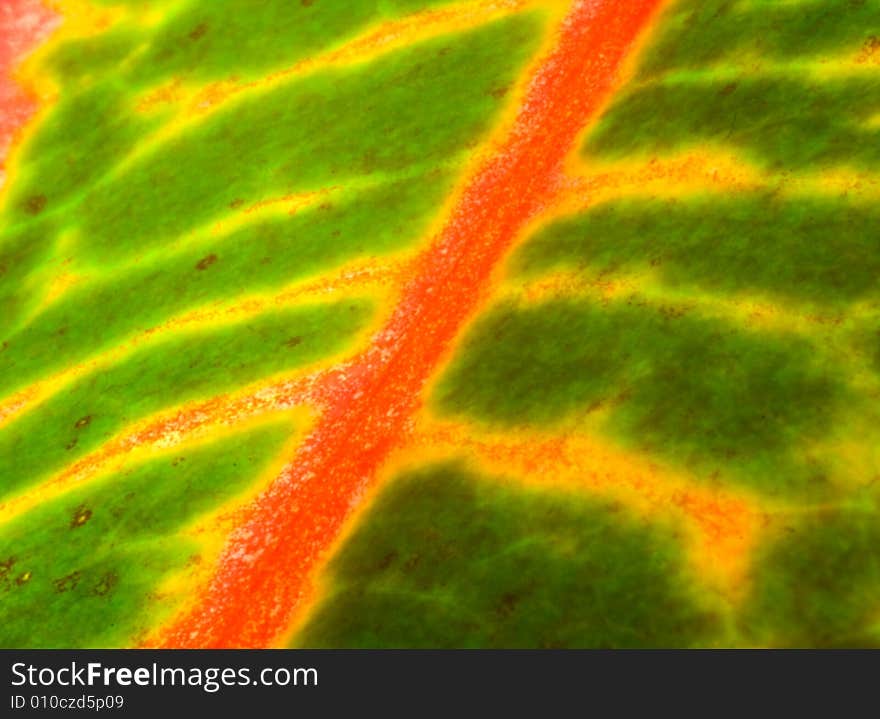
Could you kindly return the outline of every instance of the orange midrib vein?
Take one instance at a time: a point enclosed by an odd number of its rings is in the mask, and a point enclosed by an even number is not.
[[[242,522],[229,538],[212,581],[195,605],[150,643],[168,647],[263,647],[271,645],[289,624],[302,599],[309,594],[313,572],[388,455],[406,437],[426,382],[444,359],[449,346],[482,302],[493,272],[527,222],[551,198],[564,162],[582,128],[598,114],[614,86],[617,72],[632,45],[663,0],[584,0],[575,2],[561,26],[555,48],[537,69],[509,136],[467,182],[441,233],[421,257],[387,325],[374,339],[370,347],[334,375],[320,420],[285,470],[246,511]]]

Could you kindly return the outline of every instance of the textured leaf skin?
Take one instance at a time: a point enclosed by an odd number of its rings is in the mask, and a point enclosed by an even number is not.
[[[585,61],[578,68],[585,86],[611,84],[567,119],[574,140],[553,183],[514,184],[488,201],[503,225],[505,208],[535,202],[485,271],[465,263],[448,276],[428,263],[485,163],[516,164],[516,118],[559,41],[562,18],[586,16],[563,0],[291,2],[86,0],[60,4],[67,21],[15,72],[27,100],[6,166],[0,213],[0,647],[179,646],[192,629],[204,646],[511,647],[877,646],[880,641],[878,485],[880,474],[880,305],[876,136],[880,121],[880,2],[679,0],[655,3],[632,29],[613,74]],[[358,408],[353,433],[337,438],[340,473],[302,481],[296,470],[339,408]],[[260,631],[205,627],[202,607],[246,587]],[[356,374],[406,344],[387,328],[407,328],[433,359],[420,365],[390,362],[359,405]],[[420,329],[414,286],[437,290],[426,307],[458,312],[457,290],[473,275],[472,304],[459,327]],[[361,441],[376,427],[398,427],[379,450]],[[491,234],[462,232],[461,256],[483,241]],[[362,483],[341,482],[348,465],[369,467]],[[411,388],[411,402],[384,403],[396,387]],[[606,40],[626,28],[602,14]],[[256,521],[276,497],[277,522]],[[543,176],[537,163],[510,177]],[[405,406],[399,425],[384,415]],[[240,573],[252,561],[263,574]]]

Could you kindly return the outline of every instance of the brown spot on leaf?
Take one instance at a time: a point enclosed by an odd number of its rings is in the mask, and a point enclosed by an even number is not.
[[[292,348],[297,346],[302,343],[302,338],[299,336],[295,336],[288,339],[284,344],[287,347]]]
[[[201,259],[195,266],[197,270],[204,270],[216,263],[218,259],[216,254],[212,253]]]
[[[76,571],[59,579],[53,581],[56,593],[62,593],[73,590],[78,585],[80,578],[80,572]]]
[[[501,597],[495,611],[501,616],[504,617],[508,616],[514,612],[519,602],[519,597],[512,593],[506,593]]]
[[[32,572],[26,571],[21,574],[15,579],[15,584],[18,586],[22,586],[30,581],[32,576]]]
[[[0,579],[5,578],[12,570],[16,562],[16,556],[12,556],[0,562]]]
[[[662,305],[658,309],[659,313],[668,319],[677,319],[687,314],[689,309],[685,307],[668,306]]]
[[[721,89],[720,94],[724,96],[727,96],[731,94],[736,90],[737,86],[737,82],[731,82],[726,85]]]
[[[196,41],[203,37],[206,33],[208,29],[207,23],[200,23],[190,32],[188,36],[190,40]]]
[[[70,524],[71,528],[76,528],[85,524],[92,516],[92,511],[86,505],[81,505],[75,510]]]
[[[316,0],[300,0],[300,2],[301,6],[305,7],[309,7],[313,6]]]
[[[94,588],[93,593],[99,596],[103,596],[109,593],[118,582],[120,577],[114,572],[110,571],[101,577],[101,578]]]
[[[236,198],[229,203],[229,207],[232,209],[236,209],[244,205],[244,199],[240,198]]]
[[[45,209],[47,202],[45,195],[34,195],[25,200],[23,206],[25,211],[29,214],[34,215],[38,215]]]
[[[91,415],[87,415],[77,420],[75,424],[75,428],[80,429],[87,427],[91,423],[92,417]]]
[[[397,557],[397,551],[391,551],[384,556],[380,562],[378,566],[379,570],[383,571],[389,568],[393,563]]]
[[[76,446],[78,442],[78,438],[73,438],[65,447],[68,451],[72,449]]]

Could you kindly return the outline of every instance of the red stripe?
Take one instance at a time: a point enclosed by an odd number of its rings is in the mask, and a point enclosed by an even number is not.
[[[545,204],[580,131],[599,111],[613,87],[616,73],[637,36],[646,26],[662,0],[588,0],[575,3],[561,29],[555,49],[538,68],[508,139],[469,181],[441,233],[424,253],[389,322],[366,351],[332,377],[324,414],[287,469],[248,510],[247,519],[232,533],[210,586],[195,608],[163,634],[164,647],[262,647],[270,645],[288,626],[298,602],[308,592],[310,576],[389,453],[404,441],[414,414],[420,405],[422,387],[438,366],[450,344],[476,310],[493,272],[527,221]]]

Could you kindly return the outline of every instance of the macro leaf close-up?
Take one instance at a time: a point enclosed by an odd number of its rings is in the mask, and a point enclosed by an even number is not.
[[[880,0],[0,0],[0,648],[878,648],[880,638]]]

